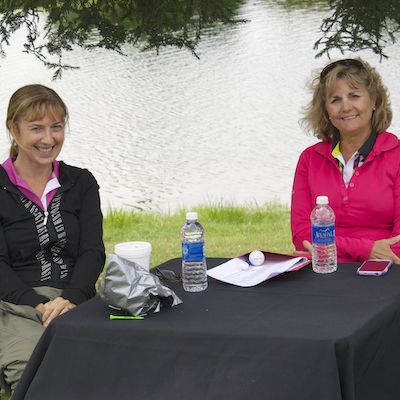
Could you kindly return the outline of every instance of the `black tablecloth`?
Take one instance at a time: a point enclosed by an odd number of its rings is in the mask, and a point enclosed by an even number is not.
[[[329,275],[314,274],[311,267],[282,275],[252,288],[235,287],[209,278],[209,289],[200,293],[185,293],[179,283],[170,283],[171,287],[183,301],[181,305],[147,316],[143,321],[108,321],[110,310],[98,296],[55,320],[45,332],[28,365],[13,400],[115,399],[188,400],[241,400],[245,399],[298,400],[398,400],[400,396],[400,267],[394,266],[384,277],[361,277],[356,275],[356,264],[340,264],[337,272]],[[162,268],[179,270],[180,258],[162,264]],[[208,259],[209,266],[219,265],[223,259]]]

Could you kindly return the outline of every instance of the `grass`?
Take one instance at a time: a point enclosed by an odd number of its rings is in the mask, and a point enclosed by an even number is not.
[[[243,253],[258,249],[288,253],[294,252],[291,242],[289,215],[289,207],[279,204],[271,203],[261,206],[236,206],[220,203],[215,205],[192,207],[198,213],[200,222],[205,228],[206,253],[207,257],[234,257]],[[127,241],[147,241],[152,244],[151,267],[181,255],[180,229],[185,221],[185,210],[180,210],[174,213],[164,214],[153,212],[144,212],[112,210],[104,217],[104,239],[107,253],[112,252],[116,243]]]

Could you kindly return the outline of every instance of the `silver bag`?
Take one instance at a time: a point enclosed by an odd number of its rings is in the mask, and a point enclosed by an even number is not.
[[[107,304],[113,307],[121,309],[128,312],[132,315],[141,316],[151,313],[159,312],[162,307],[171,307],[182,303],[182,301],[172,290],[161,283],[158,277],[150,273],[148,270],[133,262],[113,254],[109,254],[105,274],[99,285],[98,291],[100,295]]]

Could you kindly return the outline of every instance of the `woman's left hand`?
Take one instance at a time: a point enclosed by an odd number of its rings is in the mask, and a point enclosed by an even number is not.
[[[400,264],[400,258],[391,250],[391,246],[399,242],[400,240],[400,235],[387,239],[384,239],[375,241],[370,254],[369,259],[388,259],[396,264]]]
[[[72,303],[68,300],[62,297],[58,297],[44,304],[45,310],[42,316],[42,321],[43,325],[47,327],[52,320],[58,316],[63,314],[67,312],[76,307],[76,305]]]

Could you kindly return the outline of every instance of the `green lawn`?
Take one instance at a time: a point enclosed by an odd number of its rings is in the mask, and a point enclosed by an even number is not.
[[[234,257],[243,253],[258,249],[281,252],[293,252],[291,240],[288,206],[272,203],[261,206],[236,206],[221,204],[206,206],[193,207],[193,211],[198,211],[199,219],[205,230],[206,254],[209,257]],[[180,211],[169,214],[146,212],[111,211],[106,214],[104,221],[104,239],[107,252],[113,252],[115,243],[127,241],[149,241],[152,245],[151,267],[157,265],[167,260],[181,255],[180,230],[185,221],[185,211]]]

